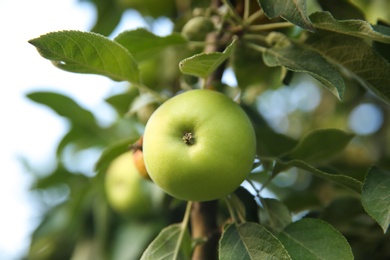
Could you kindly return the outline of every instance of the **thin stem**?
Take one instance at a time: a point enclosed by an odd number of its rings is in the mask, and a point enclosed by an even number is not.
[[[230,1],[224,0],[222,0],[223,4],[229,8],[229,10],[233,13],[233,17],[236,19],[239,24],[242,24],[242,18],[238,15],[236,11],[229,2]]]
[[[277,29],[286,28],[294,26],[295,25],[289,22],[280,22],[278,23],[262,24],[258,25],[254,25],[248,26],[248,30],[251,31],[258,31],[273,30]]]
[[[257,11],[251,15],[244,21],[245,23],[245,24],[249,25],[253,23],[253,22],[259,18],[263,17],[264,15],[264,13],[262,9],[261,9]]]
[[[245,0],[244,6],[244,10],[243,19],[245,21],[248,19],[250,11],[250,0]]]
[[[173,259],[178,259],[178,257],[185,233],[187,230],[188,224],[192,206],[192,202],[190,201],[188,201],[185,213],[181,226],[178,242],[176,245],[175,251],[174,254]]]
[[[246,43],[249,47],[253,49],[261,52],[264,52],[268,49],[262,46],[251,43]]]
[[[225,196],[225,201],[230,215],[234,223],[237,223],[237,219],[232,206],[228,198],[226,197]]]

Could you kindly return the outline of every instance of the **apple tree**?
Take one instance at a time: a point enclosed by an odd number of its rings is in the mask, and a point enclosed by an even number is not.
[[[69,130],[57,145],[55,168],[49,175],[38,174],[31,191],[40,199],[43,209],[43,218],[33,233],[30,247],[26,257],[30,259],[326,259],[390,259],[390,253],[390,71],[390,2],[375,0],[208,0],[159,1],[145,0],[88,0],[96,6],[97,20],[90,32],[64,31],[49,32],[29,41],[43,58],[50,60],[56,67],[68,72],[94,74],[112,79],[113,93],[102,101],[116,111],[111,125],[103,126],[97,120],[98,111],[89,111],[69,97],[55,92],[34,92],[26,94],[30,100],[51,109],[69,122]],[[112,34],[124,13],[130,10],[138,12],[149,26]],[[193,90],[221,95],[233,108],[207,96],[195,100],[185,99],[173,106],[166,105],[172,100]],[[153,29],[163,18],[173,27],[169,34],[161,35]],[[177,128],[181,128],[178,142],[169,136],[165,140],[157,139]],[[93,174],[89,173],[79,164],[93,166]],[[198,157],[182,149],[196,149]],[[199,124],[199,131],[185,127]],[[211,137],[211,142],[201,143]]]

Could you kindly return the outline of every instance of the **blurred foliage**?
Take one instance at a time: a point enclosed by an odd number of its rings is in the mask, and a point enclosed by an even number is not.
[[[243,188],[238,189],[229,201],[232,211],[221,198],[217,223],[225,228],[221,241],[221,255],[229,255],[230,241],[239,241],[248,246],[255,242],[245,241],[245,234],[266,237],[278,251],[275,256],[288,258],[304,248],[290,245],[289,235],[309,227],[328,234],[330,240],[344,248],[340,254],[312,247],[317,251],[339,259],[352,257],[348,252],[350,246],[355,259],[390,259],[389,219],[390,125],[390,81],[389,46],[390,2],[378,0],[308,1],[306,10],[299,17],[292,15],[292,7],[288,5],[283,10],[269,0],[255,1],[233,0],[224,2],[223,7],[214,5],[220,1],[87,0],[96,7],[97,19],[91,31],[101,35],[79,32],[65,32],[49,34],[30,41],[44,57],[51,60],[58,67],[67,71],[105,75],[112,79],[129,81],[127,88],[103,100],[117,113],[110,126],[101,126],[95,116],[100,111],[88,111],[69,97],[56,93],[36,92],[26,95],[30,100],[49,108],[69,122],[69,129],[57,146],[55,169],[46,175],[31,167],[37,177],[31,189],[43,207],[42,220],[34,232],[26,259],[139,259],[150,243],[147,253],[155,246],[164,244],[164,237],[173,235],[172,243],[179,243],[178,226],[172,224],[182,221],[186,206],[184,202],[160,193],[150,198],[153,206],[146,216],[118,213],[108,204],[104,187],[106,170],[113,160],[130,149],[142,135],[145,124],[152,113],[163,101],[182,90],[204,87],[212,88],[234,98],[240,97],[240,103],[253,122],[256,133],[258,161]],[[164,38],[143,29],[123,32],[113,40],[103,37],[110,35],[119,23],[124,12],[130,9],[138,11],[149,25],[166,16],[173,24],[173,33]],[[193,41],[181,35],[182,28],[194,17],[208,17],[207,22],[214,21],[214,28],[207,27],[207,33]],[[360,128],[353,127],[351,114],[363,104],[371,104],[377,113],[359,117]],[[315,231],[307,236],[297,233],[295,239],[305,244],[319,236]],[[232,216],[253,222],[230,225]],[[213,43],[217,47],[211,55],[202,52]],[[361,131],[370,124],[378,125],[367,134]],[[82,162],[90,170],[73,170]],[[238,84],[222,78],[233,74]],[[253,255],[243,246],[239,252],[245,252],[250,260]],[[56,45],[63,36],[73,40]],[[216,36],[217,42],[208,42],[210,34]],[[97,161],[94,155],[97,150],[101,156]],[[117,59],[112,58],[111,51],[115,51]],[[376,25],[372,27],[362,19]],[[331,243],[326,239],[320,243]]]

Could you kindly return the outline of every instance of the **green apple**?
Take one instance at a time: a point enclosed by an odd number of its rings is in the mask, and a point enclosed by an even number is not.
[[[143,152],[147,170],[152,180],[164,191],[174,197],[185,200],[194,201],[206,201],[220,198],[227,195],[240,186],[250,172],[255,158],[256,140],[253,127],[248,117],[239,105],[226,96],[218,92],[210,90],[190,90],[173,97],[161,105],[153,114],[146,125],[143,140]]]
[[[198,16],[190,19],[183,27],[181,32],[184,37],[191,41],[204,41],[206,37],[206,35],[214,30],[214,25],[210,18]]]
[[[135,164],[133,156],[133,151],[128,151],[115,158],[108,167],[105,178],[105,188],[107,199],[110,205],[114,210],[123,215],[136,217],[143,216],[149,213],[152,209],[153,183],[142,178]]]

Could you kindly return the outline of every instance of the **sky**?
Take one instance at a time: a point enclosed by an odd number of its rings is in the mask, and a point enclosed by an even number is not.
[[[21,157],[28,158],[34,167],[50,166],[54,158],[55,146],[67,129],[66,121],[47,108],[32,102],[25,98],[26,94],[35,91],[53,91],[65,94],[73,98],[83,106],[93,111],[100,110],[100,121],[108,120],[111,111],[104,105],[103,100],[112,90],[113,82],[107,78],[99,76],[71,73],[60,70],[53,66],[50,61],[44,59],[39,55],[34,46],[30,45],[27,41],[49,32],[69,29],[86,31],[90,29],[95,18],[95,12],[91,4],[84,2],[80,3],[76,0],[62,0],[58,1],[46,0],[23,0],[19,1],[9,0],[0,0],[0,24],[1,28],[0,55],[0,116],[1,120],[0,145],[0,211],[0,259],[19,259],[28,248],[30,234],[39,221],[39,215],[28,190],[32,180],[31,173],[26,172],[20,162]],[[143,26],[142,22],[134,20],[134,16],[128,14],[118,30],[126,28]]]

